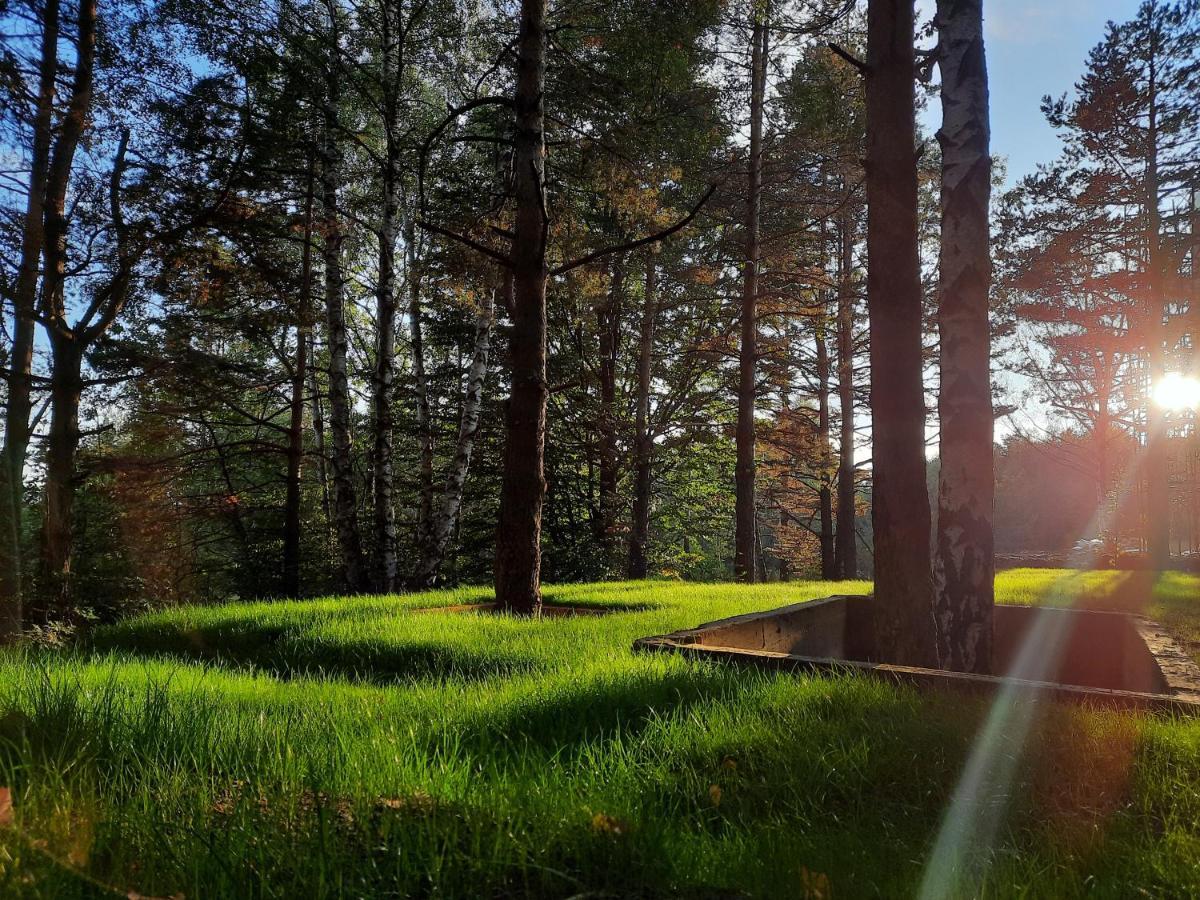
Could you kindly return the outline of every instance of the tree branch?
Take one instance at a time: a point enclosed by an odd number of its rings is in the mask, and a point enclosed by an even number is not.
[[[551,270],[550,275],[557,276],[607,256],[632,250],[645,245],[661,241],[680,231],[692,222],[717,189],[717,185],[713,184],[687,216],[668,228],[639,239],[599,250]]]
[[[487,256],[506,267],[511,267],[511,262],[508,256],[469,237],[446,229],[424,220],[417,220],[416,225],[425,230],[458,242],[478,252]]]
[[[833,53],[847,62],[864,75],[869,74],[869,67],[863,62],[854,56],[839,45],[833,42],[828,42],[827,46]]]

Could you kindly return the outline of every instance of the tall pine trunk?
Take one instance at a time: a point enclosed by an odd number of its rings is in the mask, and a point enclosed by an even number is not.
[[[306,183],[300,293],[295,332],[295,353],[292,366],[289,427],[288,431],[286,489],[284,526],[282,588],[284,596],[297,597],[300,593],[302,479],[304,456],[304,422],[312,307],[312,269],[313,209],[315,185],[315,175],[311,158]]]
[[[1152,26],[1150,33],[1151,46],[1147,48],[1148,70],[1147,99],[1148,103],[1144,192],[1147,307],[1144,312],[1147,338],[1150,387],[1148,396],[1152,395],[1154,386],[1165,376],[1167,368],[1166,336],[1163,320],[1166,309],[1165,284],[1167,268],[1161,236],[1161,217],[1159,207],[1159,108],[1157,66],[1159,49],[1157,45],[1158,29]],[[1168,421],[1162,407],[1148,399],[1146,462],[1147,496],[1147,537],[1150,559],[1154,568],[1161,571],[1170,567],[1170,507]]]
[[[830,471],[832,467],[830,399],[830,366],[824,310],[821,311],[815,332],[818,415],[818,435],[820,463],[818,498],[819,502],[821,571],[824,580],[835,580],[837,576],[835,565],[835,542],[832,486],[830,480]]]
[[[840,413],[835,555],[838,577],[845,579],[857,578],[856,498],[854,448],[855,441],[854,338],[853,254],[854,234],[852,214],[843,214],[839,237],[839,277],[837,299],[837,371]]]
[[[51,424],[47,439],[45,495],[42,532],[40,598],[31,613],[39,621],[65,617],[70,611],[71,592],[72,514],[75,486],[75,455],[80,439],[78,419],[82,387],[83,355],[91,339],[86,334],[73,332],[67,322],[66,278],[69,229],[66,203],[74,159],[85,130],[92,101],[97,19],[96,0],[80,0],[77,21],[77,54],[69,104],[61,122],[47,168],[43,213],[43,277],[42,292],[51,356],[50,390]],[[124,137],[119,155],[124,154]]]
[[[527,615],[539,614],[541,606],[540,580],[542,507],[545,494],[544,453],[548,391],[546,381],[546,246],[548,227],[544,191],[544,95],[546,27],[546,0],[522,0],[514,102],[513,177],[516,202],[513,245],[510,261],[513,279],[513,304],[509,348],[511,391],[506,410],[506,442],[497,529],[494,575],[497,606],[502,610]]]
[[[613,546],[617,523],[618,455],[616,409],[617,360],[620,344],[620,334],[625,275],[623,258],[617,257],[612,264],[610,289],[606,300],[597,311],[597,323],[599,335],[599,398],[598,421],[599,499],[598,507],[597,536],[607,572],[611,569],[614,557]]]
[[[396,314],[397,309],[395,259],[399,210],[398,185],[398,150],[390,136],[387,141],[383,191],[383,211],[378,236],[378,283],[376,293],[376,348],[372,392],[374,529],[376,553],[374,587],[384,594],[395,590],[397,581],[397,536],[394,501],[394,425],[393,402],[395,370]],[[410,272],[410,281],[416,277]]]
[[[937,136],[942,149],[940,266],[939,274],[940,388],[939,396],[940,460],[938,503],[937,627],[942,668],[984,674],[991,671],[994,562],[993,515],[994,496],[993,419],[990,377],[989,293],[991,276],[989,221],[991,173],[987,76],[983,36],[982,0],[939,0],[937,14],[943,121]]]
[[[46,442],[46,472],[44,490],[44,511],[41,535],[41,572],[40,597],[32,606],[31,615],[38,624],[69,618],[71,611],[71,569],[73,546],[73,515],[76,486],[75,460],[80,441],[79,410],[82,393],[82,356],[71,338],[51,334],[51,420]]]
[[[415,589],[430,588],[436,585],[461,509],[464,487],[481,418],[483,393],[490,351],[494,309],[494,295],[488,293],[476,316],[473,352],[468,374],[456,446],[437,509],[432,515],[424,545],[420,549],[419,561],[410,583]]]
[[[19,544],[24,496],[24,468],[30,437],[30,417],[32,410],[32,371],[38,277],[44,239],[44,207],[52,140],[55,76],[57,72],[60,0],[47,0],[42,9],[42,36],[38,72],[38,87],[32,122],[32,143],[24,220],[22,224],[20,257],[12,296],[14,316],[11,358],[7,383],[4,441],[0,459],[0,519],[0,617],[0,638],[19,632],[22,618],[22,567]]]
[[[652,249],[646,255],[643,310],[639,330],[635,410],[634,465],[634,494],[626,576],[631,579],[647,578],[648,573],[647,547],[649,538],[651,481],[652,473],[652,439],[649,421],[654,339],[658,307],[656,259]]]
[[[873,452],[873,522],[875,549],[875,624],[877,652],[888,661],[906,665],[933,666],[937,664],[930,544],[931,517],[927,490],[924,433],[926,420],[922,373],[922,292],[918,251],[918,210],[914,101],[914,0],[871,0],[868,7],[866,188],[868,205],[867,234]]]
[[[409,318],[415,422],[418,444],[418,504],[416,524],[416,545],[419,555],[428,555],[433,528],[434,502],[434,440],[428,381],[425,362],[423,315],[420,278],[418,273],[414,231],[410,227],[406,236],[407,250],[407,278],[409,294]]]
[[[756,426],[755,419],[758,322],[757,303],[760,253],[760,209],[761,205],[763,124],[769,39],[768,11],[755,6],[752,34],[750,128],[747,197],[744,243],[743,288],[740,316],[738,407],[736,429],[735,516],[735,546],[734,567],[736,578],[752,584],[756,579]]]
[[[374,586],[379,592],[390,593],[397,588],[397,535],[394,492],[394,403],[397,285],[395,258],[399,233],[400,199],[400,102],[404,70],[403,42],[405,35],[398,2],[387,0],[379,6],[382,45],[380,78],[384,144],[381,176],[382,194],[378,238],[378,268],[376,292],[376,332],[375,363],[372,382],[372,457],[375,561]],[[412,248],[411,231],[406,235]]]
[[[345,314],[343,251],[344,233],[340,215],[338,194],[341,188],[341,159],[338,114],[338,75],[335,62],[331,60],[327,80],[327,89],[323,104],[323,129],[321,179],[323,218],[323,254],[328,353],[329,425],[332,447],[330,462],[332,473],[334,520],[340,555],[344,588],[353,592],[365,587],[361,535],[358,522],[357,493],[353,468],[353,445],[348,367],[348,341]]]

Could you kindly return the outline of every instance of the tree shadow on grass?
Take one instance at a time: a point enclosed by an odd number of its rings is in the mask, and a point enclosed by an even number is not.
[[[536,671],[538,660],[487,647],[468,648],[445,642],[392,640],[326,641],[302,627],[232,620],[209,627],[172,631],[160,630],[92,642],[93,650],[118,650],[139,656],[209,664],[232,670],[248,668],[282,679],[313,678],[341,679],[355,683],[385,685],[435,678],[455,678],[472,681]]]

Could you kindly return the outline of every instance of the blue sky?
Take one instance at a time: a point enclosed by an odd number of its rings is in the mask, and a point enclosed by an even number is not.
[[[984,0],[985,36],[990,81],[993,153],[1007,159],[1009,184],[1034,169],[1037,163],[1052,160],[1059,151],[1058,141],[1039,111],[1041,96],[1068,93],[1082,72],[1088,52],[1101,39],[1107,20],[1126,21],[1135,13],[1139,0]],[[926,124],[931,132],[936,128],[941,108],[934,102],[926,109]],[[920,0],[921,11],[927,15],[934,0]]]

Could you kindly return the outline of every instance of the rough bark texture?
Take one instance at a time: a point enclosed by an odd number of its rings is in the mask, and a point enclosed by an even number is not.
[[[50,397],[51,423],[47,439],[45,496],[42,527],[40,600],[31,605],[31,616],[38,622],[64,617],[70,608],[73,499],[75,490],[75,455],[79,442],[78,412],[82,391],[82,362],[87,346],[107,328],[123,303],[122,285],[114,279],[100,319],[90,328],[85,320],[75,331],[67,323],[66,294],[68,232],[66,200],[75,155],[85,129],[92,99],[96,33],[96,0],[81,0],[78,9],[76,59],[69,104],[60,124],[47,171],[43,216],[43,309],[51,351]],[[119,180],[125,149],[123,138],[114,172],[113,216],[119,214],[114,186]],[[98,311],[99,296],[88,307]]]
[[[328,539],[333,537],[333,520],[327,448],[325,436],[325,417],[323,403],[323,396],[316,359],[316,341],[315,334],[310,333],[309,350],[309,372],[313,430],[315,439],[318,476],[321,488],[322,504],[322,512]]]
[[[307,178],[304,212],[304,240],[301,257],[301,282],[295,333],[296,346],[291,375],[290,411],[287,450],[287,463],[282,575],[282,593],[293,598],[300,594],[301,517],[304,450],[304,423],[311,324],[313,209],[315,176],[311,162]]]
[[[658,307],[656,262],[654,252],[647,252],[645,273],[644,304],[639,331],[638,359],[635,408],[634,493],[627,570],[627,576],[632,579],[646,578],[648,574],[647,547],[649,535],[652,464],[652,437],[649,430],[649,422],[654,336]]]
[[[409,323],[411,351],[414,412],[418,445],[418,504],[415,534],[415,542],[419,553],[427,555],[433,529],[434,483],[434,441],[427,372],[425,365],[423,314],[420,283],[415,250],[415,233],[410,229],[408,235],[407,274],[409,293]]]
[[[762,138],[769,30],[766,20],[767,11],[756,8],[752,37],[751,71],[750,145],[748,155],[748,181],[744,244],[743,289],[740,317],[738,404],[736,431],[735,514],[736,519],[734,569],[737,578],[750,584],[756,580],[756,515],[755,479],[756,431],[755,414],[758,322],[757,317],[758,274],[760,254],[760,219],[762,168]]]
[[[612,263],[610,288],[606,301],[597,309],[597,322],[599,341],[599,396],[598,419],[599,498],[596,536],[607,567],[613,565],[613,546],[617,527],[618,495],[618,462],[616,396],[617,368],[625,277],[624,260],[618,257]]]
[[[815,334],[816,348],[816,367],[818,403],[818,435],[820,458],[820,486],[818,492],[820,528],[821,573],[824,580],[835,580],[838,576],[835,566],[835,542],[832,486],[829,479],[832,464],[830,398],[830,363],[827,340],[827,332],[823,312]]]
[[[836,522],[837,526],[835,554],[838,576],[844,579],[857,579],[856,500],[854,451],[855,435],[854,350],[854,299],[852,282],[854,234],[852,216],[844,215],[840,226],[839,276],[837,306],[837,369],[840,415]]]
[[[341,156],[339,144],[338,101],[338,76],[331,61],[323,107],[324,131],[321,152],[321,181],[323,216],[323,254],[328,353],[329,423],[331,442],[330,466],[332,471],[334,520],[341,559],[343,584],[347,590],[357,591],[365,587],[361,537],[358,520],[357,497],[353,468],[350,391],[347,367],[348,343],[345,318],[342,252],[344,233],[340,218],[338,194],[341,186]]]
[[[7,467],[0,467],[0,645],[15,639],[21,632],[23,615],[19,565],[20,559],[15,512],[13,508],[13,492],[9,483],[9,473]]]
[[[546,0],[522,0],[517,50],[513,158],[513,176],[516,207],[510,268],[513,276],[512,325],[509,344],[511,391],[506,410],[506,442],[497,530],[494,575],[498,608],[525,616],[540,613],[540,546],[543,502],[545,494],[544,453],[548,391],[546,381],[546,245],[548,225],[544,192],[544,159],[545,151],[543,98],[545,77]]]
[[[868,287],[870,330],[876,645],[889,662],[928,667],[937,665],[930,546],[931,527],[924,447],[925,411],[922,377],[922,292],[918,258],[917,187],[914,106],[914,13],[912,0],[871,0],[868,8],[867,147],[866,160]]]
[[[394,492],[394,402],[397,284],[395,259],[399,229],[401,168],[400,163],[401,95],[404,72],[404,40],[406,33],[401,19],[399,2],[391,0],[380,4],[381,66],[380,78],[384,144],[381,176],[382,196],[378,234],[378,271],[376,293],[376,350],[372,386],[372,457],[375,553],[374,585],[378,591],[388,593],[397,587],[397,535]],[[410,261],[416,259],[413,233],[410,227],[406,236]],[[410,264],[409,281],[415,284],[414,273]]]
[[[994,564],[993,515],[994,496],[993,423],[990,377],[989,291],[990,287],[989,209],[991,178],[987,74],[983,39],[982,0],[939,0],[937,11],[941,81],[942,125],[937,136],[942,149],[940,273],[938,319],[940,334],[940,465],[938,501],[937,630],[942,668],[987,674],[991,669]]]
[[[378,283],[376,293],[376,342],[371,404],[372,408],[374,522],[376,555],[375,589],[385,593],[394,591],[397,581],[397,535],[394,502],[394,419],[392,403],[395,377],[396,304],[396,283],[395,258],[399,210],[398,187],[398,153],[393,140],[388,137],[383,182],[383,206],[378,237]],[[410,281],[415,283],[415,274],[409,272]]]
[[[473,354],[468,374],[454,458],[450,465],[437,509],[430,522],[426,541],[422,549],[419,561],[411,580],[411,586],[417,589],[435,587],[462,505],[463,491],[470,465],[475,439],[481,419],[483,392],[487,371],[493,324],[493,295],[488,294],[476,316]]]
[[[76,491],[75,460],[80,441],[79,409],[82,392],[82,356],[70,338],[51,335],[51,419],[46,441],[46,472],[44,488],[44,511],[41,538],[42,576],[38,601],[31,605],[31,617],[38,624],[69,618],[71,608],[71,574],[74,500]]]
[[[42,10],[42,37],[39,64],[38,90],[33,111],[30,166],[18,269],[13,289],[13,333],[11,363],[8,375],[3,449],[0,453],[0,491],[8,492],[0,500],[0,602],[0,636],[6,630],[17,633],[21,623],[22,569],[19,547],[25,462],[30,438],[30,415],[32,411],[32,369],[38,277],[44,240],[44,206],[53,130],[54,81],[57,69],[60,8],[59,0],[47,0]]]

